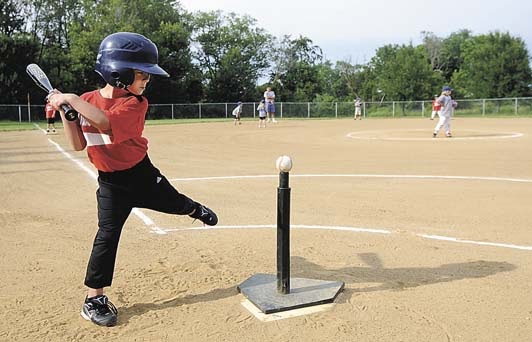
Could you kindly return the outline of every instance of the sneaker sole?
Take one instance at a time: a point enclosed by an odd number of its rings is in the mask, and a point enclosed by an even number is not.
[[[118,322],[118,320],[112,324],[99,324],[93,321],[92,320],[83,310],[80,313],[81,317],[86,320],[91,322],[99,326],[104,326],[109,327],[116,326]]]
[[[82,310],[80,313],[82,317],[83,318],[88,321],[91,321],[91,318]]]

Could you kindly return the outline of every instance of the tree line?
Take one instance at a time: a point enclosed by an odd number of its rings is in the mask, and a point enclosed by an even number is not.
[[[159,48],[159,63],[172,77],[153,79],[147,93],[151,103],[180,103],[257,101],[269,84],[275,91],[278,99],[285,102],[352,101],[356,96],[366,100],[425,100],[433,97],[445,83],[453,87],[457,98],[491,98],[532,96],[532,76],[529,53],[523,40],[508,33],[498,31],[477,35],[466,29],[455,32],[446,37],[439,37],[431,32],[421,32],[422,43],[416,46],[412,44],[391,44],[380,47],[366,64],[354,64],[348,60],[332,62],[324,58],[323,51],[309,37],[287,35],[277,38],[258,26],[256,20],[250,16],[218,11],[190,13],[178,1],[162,0],[3,0],[0,5],[0,103],[9,104],[25,103],[29,95],[36,102],[42,102],[43,96],[25,73],[26,64],[37,63],[47,72],[52,84],[59,89],[79,94],[103,86],[101,79],[93,70],[99,43],[108,34],[121,31],[137,32],[150,38]]]

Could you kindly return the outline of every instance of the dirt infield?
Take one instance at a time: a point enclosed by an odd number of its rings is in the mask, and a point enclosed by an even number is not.
[[[145,135],[150,141],[150,158],[180,191],[218,211],[219,228],[201,229],[187,217],[175,217],[142,209],[143,216],[130,215],[123,232],[113,286],[106,291],[119,310],[119,325],[103,329],[83,320],[79,314],[85,291],[82,281],[96,228],[96,182],[85,152],[71,152],[61,132],[47,136],[40,130],[0,133],[0,188],[2,193],[0,255],[0,341],[352,341],[530,341],[532,334],[532,210],[532,121],[528,119],[453,119],[454,138],[430,138],[435,121],[424,119],[397,119],[304,121],[286,120],[260,130],[254,120],[236,126],[227,122],[146,127]],[[292,189],[291,276],[346,282],[333,307],[319,313],[263,322],[241,305],[243,299],[235,287],[255,273],[275,273],[277,173],[275,159],[282,154],[292,155],[294,162],[290,183]]]

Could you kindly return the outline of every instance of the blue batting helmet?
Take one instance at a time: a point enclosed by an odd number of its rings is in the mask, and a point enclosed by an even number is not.
[[[169,77],[169,74],[158,65],[158,51],[156,46],[152,41],[140,34],[127,32],[118,32],[108,36],[101,42],[96,61],[95,71],[102,76],[105,81],[114,87],[126,88],[134,82],[134,70],[139,70],[151,74]]]
[[[447,86],[443,86],[442,89],[442,91],[452,91],[453,89],[451,87]]]

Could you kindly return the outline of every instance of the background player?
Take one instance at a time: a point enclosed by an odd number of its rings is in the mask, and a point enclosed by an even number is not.
[[[438,95],[434,95],[434,98],[432,102],[432,111],[430,120],[433,120],[437,114],[439,118],[440,116],[440,111],[442,106],[440,102],[437,101],[438,97]]]
[[[232,114],[234,117],[234,125],[241,124],[240,117],[241,119],[242,107],[242,102],[238,102],[236,107],[233,109]]]
[[[362,98],[358,97],[354,100],[355,109],[354,118],[355,121],[357,118],[357,117],[361,120],[362,117],[361,112],[361,99]]]
[[[257,110],[259,113],[259,123],[258,127],[260,128],[262,127],[266,128],[266,111],[264,101],[262,99],[257,108]]]
[[[442,89],[442,93],[436,101],[440,103],[442,107],[440,113],[440,117],[438,122],[434,130],[433,134],[433,138],[436,138],[441,128],[443,127],[445,131],[446,137],[452,137],[450,125],[451,120],[453,111],[453,101],[451,97],[452,89],[448,86],[444,86]]]
[[[53,134],[54,132],[55,134],[55,121],[56,109],[48,102],[45,107],[45,114],[47,122],[47,127],[46,132],[49,133],[51,128]]]

